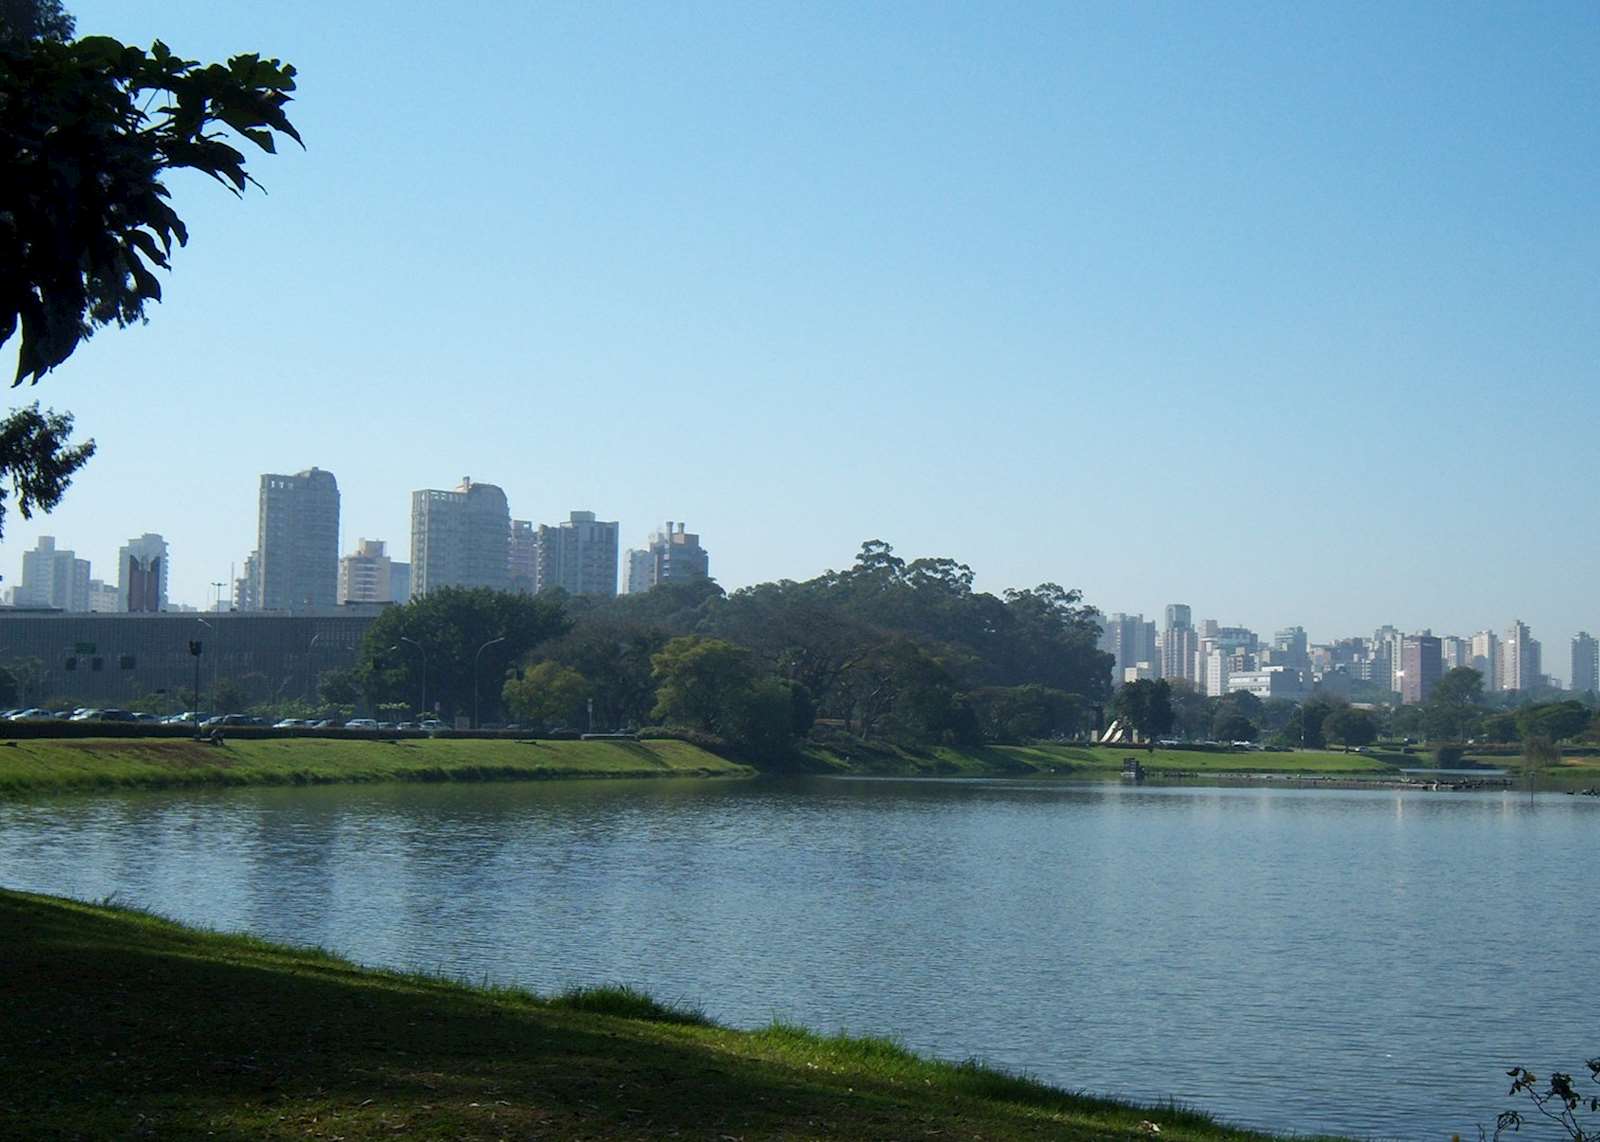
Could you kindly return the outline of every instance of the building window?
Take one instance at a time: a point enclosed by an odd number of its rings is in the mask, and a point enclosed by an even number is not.
[[[74,656],[70,656],[65,659],[64,668],[67,671],[76,671],[77,667],[77,658]]]
[[[127,654],[119,656],[119,668],[122,670],[133,670],[136,666],[136,659],[134,655],[128,655]]]
[[[102,670],[104,665],[104,658],[96,656],[91,659],[91,671],[98,672]]]

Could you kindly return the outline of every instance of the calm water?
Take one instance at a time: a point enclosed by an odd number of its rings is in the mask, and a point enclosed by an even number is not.
[[[1416,1139],[1475,1134],[1505,1103],[1503,1070],[1513,1062],[1573,1069],[1600,1050],[1600,1005],[1591,990],[1600,947],[1594,862],[1600,800],[1552,795],[1258,789],[1132,788],[1019,782],[817,781],[788,783],[604,783],[362,787],[103,796],[0,804],[0,885],[146,906],[183,920],[335,948],[365,962],[552,989],[579,983],[629,982],[738,1026],[785,1018],[819,1029],[897,1035],[914,1048],[954,1059],[972,1056],[1073,1088],[1187,1102],[1252,1126]]]

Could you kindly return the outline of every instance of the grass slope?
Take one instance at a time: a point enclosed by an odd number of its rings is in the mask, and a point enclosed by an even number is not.
[[[1213,752],[1185,750],[1043,744],[1025,746],[937,747],[920,752],[876,744],[869,748],[856,748],[843,753],[819,748],[808,751],[808,756],[818,767],[840,772],[917,775],[977,776],[986,775],[1053,775],[1083,778],[1112,778],[1120,775],[1124,757],[1137,757],[1148,773],[1157,776],[1279,773],[1310,776],[1375,777],[1394,775],[1395,769],[1385,758],[1337,751],[1249,752]]]
[[[35,1139],[102,1138],[222,1139],[561,1138],[986,1138],[1257,1140],[1266,1135],[1230,1130],[1192,1112],[1078,1097],[981,1067],[925,1062],[887,1040],[822,1038],[785,1025],[751,1033],[722,1029],[620,988],[544,1000],[519,991],[478,989],[433,979],[366,970],[329,955],[189,929],[142,914],[0,891],[0,1110],[0,1136]]]
[[[293,738],[231,739],[218,746],[185,739],[90,738],[21,740],[0,750],[0,794],[94,788],[396,781],[503,780],[580,777],[718,776],[747,775],[752,771],[685,742],[668,740],[632,741],[549,741],[418,739],[388,741]]]

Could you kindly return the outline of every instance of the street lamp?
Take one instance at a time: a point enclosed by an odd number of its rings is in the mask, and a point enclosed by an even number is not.
[[[203,650],[203,643],[199,640],[189,640],[189,652],[194,659],[194,724],[197,737],[199,732],[201,706],[200,691],[201,658]],[[214,628],[202,618],[196,618],[197,623],[214,633]]]
[[[427,657],[426,650],[421,642],[406,636],[399,636],[399,641],[404,642],[416,647],[421,655],[422,664],[421,685],[421,697],[422,717],[426,718],[428,713],[426,698],[427,668]]]
[[[309,643],[306,654],[306,688],[307,701],[314,705],[316,701],[316,692],[314,684],[313,657],[314,648],[321,636],[321,632],[314,634]]]
[[[479,729],[479,679],[478,674],[479,660],[484,650],[491,646],[507,641],[504,635],[485,642],[480,646],[474,656],[473,677],[473,730]]]

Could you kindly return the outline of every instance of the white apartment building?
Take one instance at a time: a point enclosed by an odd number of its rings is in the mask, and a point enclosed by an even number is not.
[[[361,538],[355,551],[342,557],[339,564],[338,603],[361,602],[378,603],[394,601],[392,593],[392,562],[386,551],[386,541],[375,541]]]

